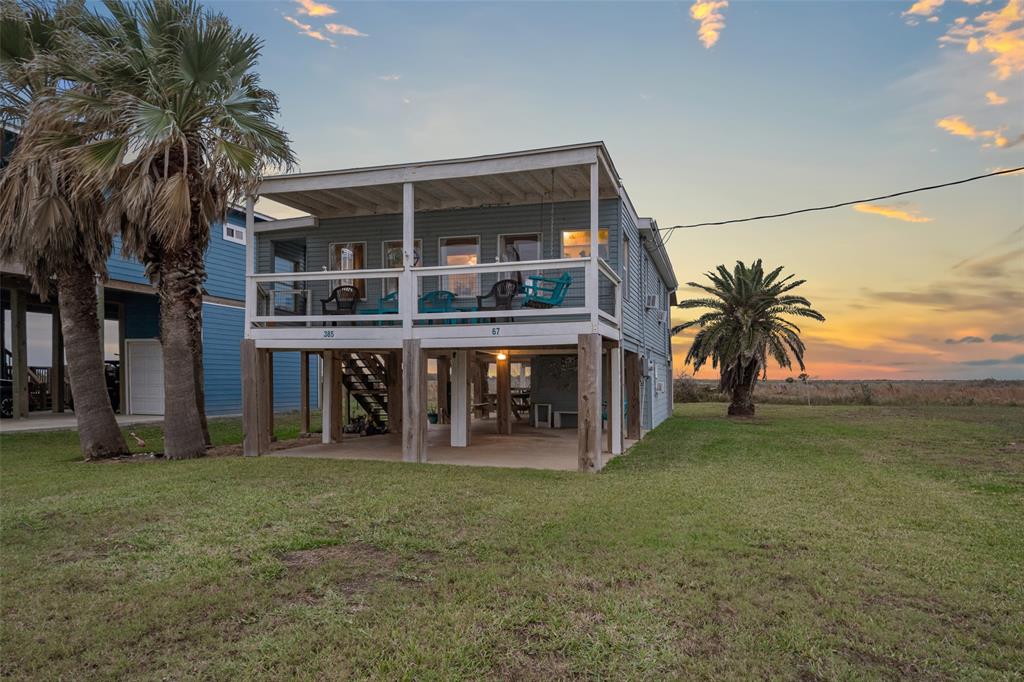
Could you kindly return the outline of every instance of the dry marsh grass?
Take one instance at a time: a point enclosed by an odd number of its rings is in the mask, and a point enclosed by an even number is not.
[[[929,380],[911,381],[889,380],[852,380],[765,381],[758,384],[755,391],[755,402],[773,404],[844,405],[941,405],[964,406],[969,405],[1024,406],[1024,381],[985,379],[981,380]],[[718,389],[717,382],[698,380],[682,376],[675,381],[675,402],[718,402],[727,399]]]

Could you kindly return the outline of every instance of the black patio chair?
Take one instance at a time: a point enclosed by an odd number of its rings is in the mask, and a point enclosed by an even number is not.
[[[350,285],[342,285],[335,288],[327,299],[321,299],[322,311],[322,315],[354,315],[360,298],[360,293],[358,288]],[[332,321],[330,326],[337,326],[337,323]]]
[[[509,279],[498,280],[486,295],[477,296],[477,311],[494,310],[512,310],[514,299],[520,293],[521,287],[520,283],[515,280]],[[485,306],[484,301],[488,299],[494,299],[494,306]],[[493,324],[494,318],[491,319]]]

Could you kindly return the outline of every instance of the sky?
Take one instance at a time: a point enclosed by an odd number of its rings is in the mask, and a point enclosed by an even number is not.
[[[736,218],[880,195],[1024,165],[1024,0],[849,2],[402,2],[356,3],[303,1],[207,3],[266,41],[260,69],[265,85],[280,94],[281,124],[290,134],[303,171],[437,159],[604,140],[638,213],[656,218],[659,227]],[[808,281],[801,289],[828,321],[803,324],[809,375],[822,378],[1024,378],[1024,175],[1017,174],[894,200],[776,220],[677,231],[666,244],[680,283],[697,280],[717,265],[760,258]],[[682,368],[689,337],[675,337],[676,369]],[[770,379],[798,373],[769,369]]]

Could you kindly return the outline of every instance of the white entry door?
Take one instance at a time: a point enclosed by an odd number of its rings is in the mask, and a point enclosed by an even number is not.
[[[129,413],[143,415],[164,415],[164,393],[162,347],[159,341],[155,339],[126,340],[128,360],[127,370],[128,374],[128,391]]]

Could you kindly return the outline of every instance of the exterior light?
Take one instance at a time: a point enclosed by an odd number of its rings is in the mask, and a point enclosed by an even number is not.
[[[502,361],[507,360],[508,357],[506,353],[500,351],[497,355],[497,359],[498,361]]]

